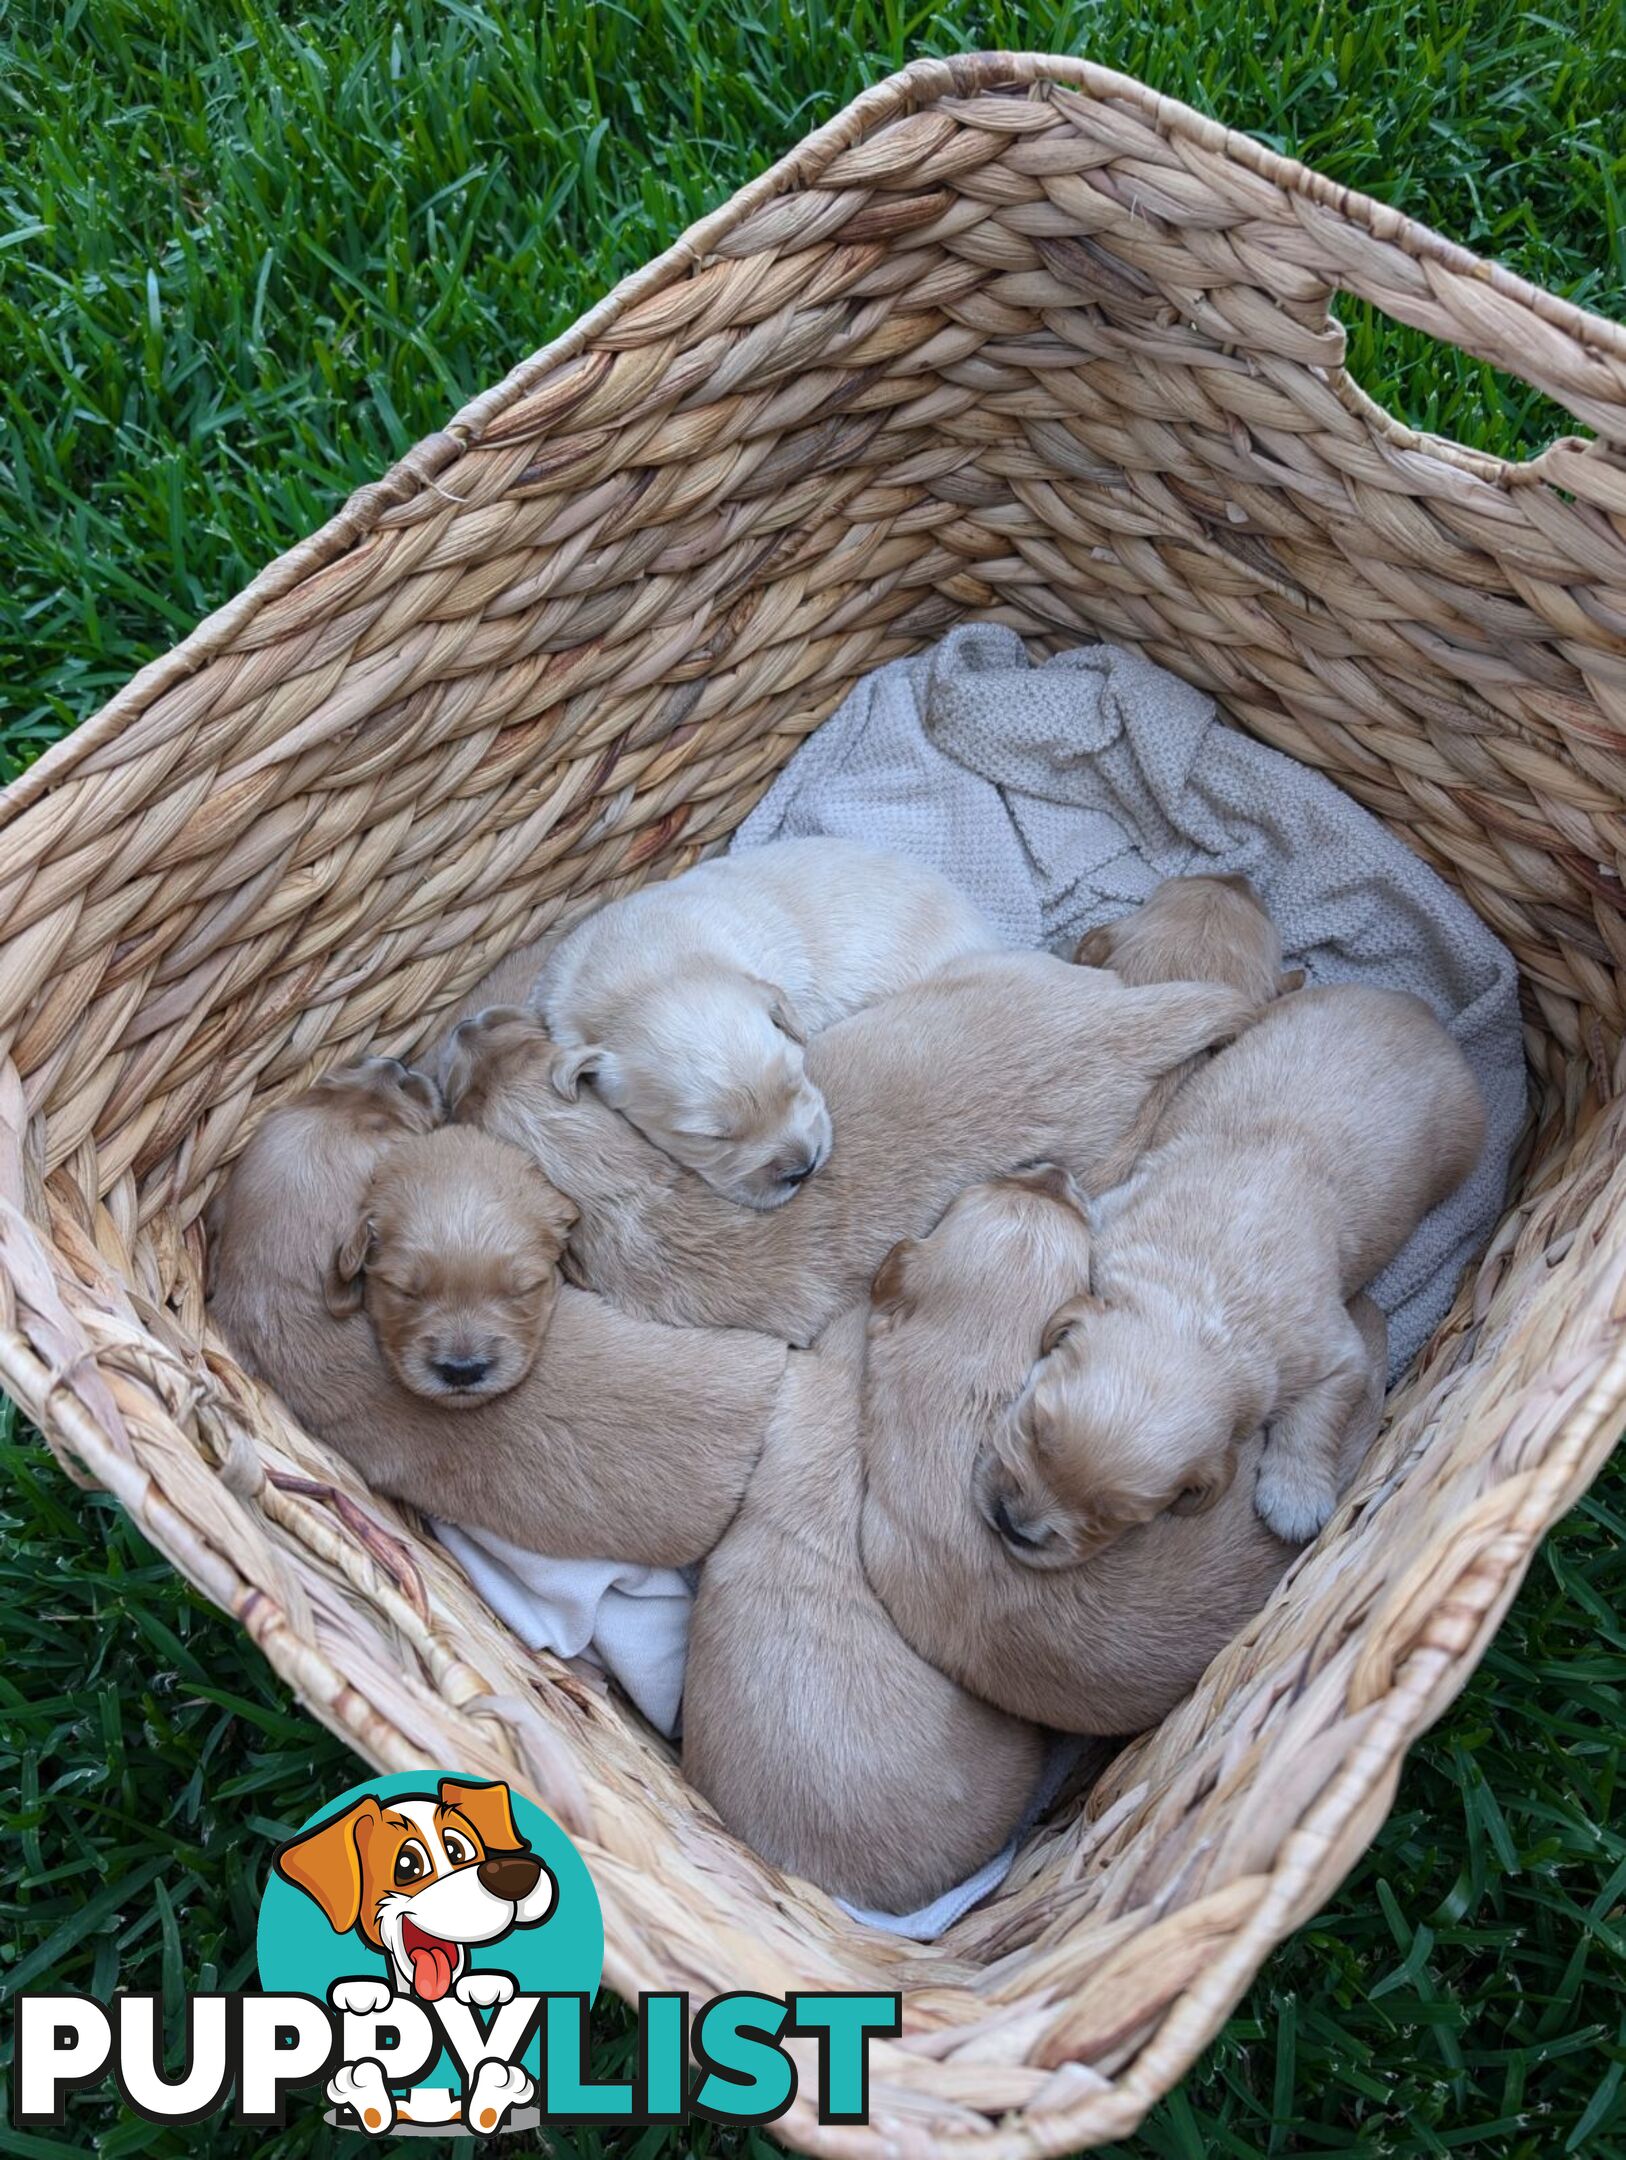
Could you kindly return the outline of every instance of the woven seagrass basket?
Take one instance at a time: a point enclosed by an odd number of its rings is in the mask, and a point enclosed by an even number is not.
[[[75,1474],[112,1490],[180,1569],[248,1629],[306,1704],[379,1766],[445,1764],[518,1781],[580,1841],[602,1895],[614,1988],[905,1988],[905,2031],[875,2050],[870,2128],[820,2127],[805,2093],[780,2129],[809,2151],[1031,2157],[1121,2137],[1194,2060],[1271,1947],[1328,1897],[1390,1805],[1405,1748],[1462,1687],[1547,1528],[1597,1471],[1626,1402],[1626,1173],[1619,1168],[1626,762],[1626,335],[1141,86],[1071,59],[994,55],[921,64],[876,87],[417,449],[26,773],[0,805],[0,1375]],[[1394,1400],[1384,1439],[1328,1532],[1183,1707],[1029,1844],[1005,1890],[930,1948],[872,1934],[726,1837],[637,1720],[587,1679],[522,1651],[438,1549],[244,1379],[203,1325],[198,1211],[259,1111],[356,1053],[421,1046],[490,965],[582,903],[677,869],[726,838],[791,752],[861,674],[972,615],[1010,623],[1044,649],[1107,635],[1214,692],[1241,726],[1332,776],[1457,885],[1518,956],[1525,987],[1535,1117],[1509,1213],[1451,1316]],[[1343,372],[1338,290],[1529,380],[1594,431],[1513,466],[1396,425]]]

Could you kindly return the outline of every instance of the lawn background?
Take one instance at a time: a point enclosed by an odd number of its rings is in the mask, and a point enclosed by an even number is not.
[[[1080,53],[1143,78],[1586,304],[1626,317],[1626,20],[1619,0],[1526,12],[1510,0],[1328,6],[1305,0],[1160,0],[1137,6],[827,4],[410,6],[0,1],[0,772],[2,781],[414,442],[867,84],[918,54],[993,45]],[[1623,1722],[1626,1477],[1615,1468],[1546,1546],[1476,1682],[1415,1755],[1378,1846],[1329,1908],[1274,1959],[1200,2069],[1121,2153],[1626,2154],[1626,1822],[1616,1796]],[[247,1981],[256,1903],[272,1843],[358,1772],[346,1749],[301,1714],[245,1638],[187,1592],[109,1503],[79,1494],[0,1404],[0,1987],[203,1989]],[[1568,424],[1519,385],[1350,306],[1352,372],[1405,420],[1514,456]],[[59,2133],[0,2132],[6,2154],[342,2153],[364,2148],[309,2121],[284,2133],[156,2128],[90,2099]],[[708,2130],[560,2134],[562,2155],[771,2149]],[[615,2018],[598,2067],[611,2075],[626,2046]]]

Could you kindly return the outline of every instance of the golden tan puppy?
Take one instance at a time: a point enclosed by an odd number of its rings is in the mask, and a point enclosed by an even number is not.
[[[990,1444],[1038,1354],[1047,1317],[1089,1279],[1091,1238],[1077,1193],[1060,1171],[1044,1167],[967,1191],[928,1239],[903,1243],[889,1258],[874,1286],[863,1399],[862,1555],[866,1577],[905,1637],[924,1657],[993,1704],[1058,1729],[1101,1735],[1135,1733],[1167,1714],[1246,1619],[1259,1609],[1294,1553],[1260,1522],[1240,1481],[1200,1515],[1164,1514],[1067,1570],[1038,1572],[1014,1560],[997,1528],[998,1492],[987,1476]],[[1351,1476],[1380,1422],[1386,1359],[1383,1317],[1362,1298],[1352,1309],[1365,1346],[1363,1400],[1341,1443],[1341,1472]],[[1261,1453],[1257,1436],[1242,1443],[1242,1461],[1249,1472]]]
[[[1044,1746],[1037,1730],[976,1700],[908,1648],[865,1581],[859,1558],[858,1378],[866,1323],[862,1306],[836,1322],[812,1351],[793,1353],[785,1391],[739,1515],[704,1568],[692,1622],[684,1701],[683,1768],[730,1828],[770,1861],[862,1906],[898,1914],[915,1910],[976,1869],[1006,1843],[1033,1795]]]
[[[1280,936],[1248,879],[1239,873],[1195,875],[1164,880],[1145,903],[1114,923],[1088,932],[1075,950],[1075,964],[1112,969],[1126,982],[1144,985],[1189,979],[1230,984],[1261,1008],[1304,984],[1304,969],[1283,970]]]
[[[1238,1444],[1265,1424],[1269,1434],[1253,1497],[1266,1524],[1294,1544],[1316,1534],[1336,1502],[1338,1441],[1366,1385],[1366,1349],[1345,1305],[1396,1254],[1426,1213],[1466,1178],[1482,1146],[1484,1111],[1463,1055],[1422,1001],[1402,993],[1347,986],[1297,993],[1187,1083],[1164,1118],[1154,1147],[1124,1186],[1101,1199],[1092,1285],[1052,1319],[1043,1354],[1002,1438],[1001,1516],[1012,1550],[1033,1567],[1065,1566],[1174,1503],[1209,1505],[1231,1482]]]
[[[456,1116],[525,1148],[581,1211],[570,1241],[571,1273],[632,1311],[671,1322],[756,1326],[802,1345],[863,1293],[874,1268],[897,1237],[926,1229],[963,1184],[1045,1154],[1062,1160],[1090,1186],[1123,1177],[1148,1137],[1159,1077],[1243,1026],[1252,1009],[1237,991],[1192,982],[1144,990],[1035,952],[972,958],[818,1035],[806,1061],[842,1132],[832,1160],[792,1206],[769,1215],[736,1208],[672,1163],[589,1091],[568,1102],[554,1088],[558,1053],[534,1019],[498,1010],[460,1027],[445,1083]]]
[[[385,1362],[401,1385],[448,1408],[465,1407],[506,1392],[529,1373],[553,1310],[562,1252],[576,1209],[521,1156],[491,1153],[495,1144],[473,1129],[449,1126],[400,1139],[379,1161],[352,1230],[333,1254],[326,1282],[327,1310],[341,1319],[365,1307]]]
[[[788,1356],[783,1344],[743,1332],[668,1329],[628,1317],[593,1295],[562,1287],[531,1370],[506,1393],[459,1406],[403,1388],[383,1361],[366,1311],[336,1317],[327,1302],[330,1275],[344,1281],[347,1251],[392,1148],[416,1142],[438,1113],[432,1092],[416,1076],[386,1066],[337,1076],[263,1120],[210,1210],[211,1312],[247,1369],[276,1387],[299,1419],[354,1464],[376,1489],[443,1517],[563,1558],[615,1557],[653,1565],[685,1565],[705,1555],[733,1516],[758,1451]],[[459,1180],[498,1210],[537,1172],[524,1157],[476,1134],[474,1150],[444,1131],[431,1137],[458,1150]]]

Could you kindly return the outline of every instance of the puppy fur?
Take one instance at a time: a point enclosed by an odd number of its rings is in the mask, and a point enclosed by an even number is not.
[[[866,1578],[907,1641],[932,1664],[1006,1711],[1063,1730],[1099,1735],[1136,1733],[1164,1716],[1267,1597],[1294,1554],[1261,1523],[1241,1482],[1200,1516],[1162,1515],[1066,1571],[1037,1572],[1014,1561],[990,1519],[986,1472],[991,1444],[1039,1353],[1046,1318],[1090,1279],[1091,1237],[1076,1190],[1060,1171],[1043,1167],[973,1189],[958,1198],[929,1238],[899,1245],[874,1285],[863,1391],[861,1552]],[[1380,1424],[1386,1362],[1383,1316],[1363,1297],[1351,1308],[1364,1348],[1362,1399],[1340,1439],[1340,1474],[1351,1476]],[[1250,1472],[1261,1452],[1257,1436],[1242,1443],[1242,1464]]]
[[[613,900],[567,933],[545,962],[533,1001],[562,1051],[554,1077],[568,1095],[589,1076],[600,1095],[664,1152],[732,1201],[762,1210],[785,1204],[830,1155],[833,1128],[826,1102],[804,1067],[803,1047],[810,1035],[968,953],[998,948],[999,938],[981,914],[946,881],[918,863],[845,840],[809,837],[702,862],[678,877]]]
[[[561,1557],[615,1557],[657,1565],[689,1565],[709,1551],[733,1516],[756,1458],[787,1360],[784,1345],[746,1332],[670,1329],[632,1318],[579,1289],[561,1287],[531,1370],[505,1394],[456,1408],[400,1386],[382,1357],[362,1301],[344,1318],[329,1309],[330,1277],[352,1284],[340,1252],[355,1240],[392,1149],[429,1132],[439,1111],[432,1090],[417,1076],[382,1061],[335,1076],[262,1121],[209,1212],[211,1311],[246,1369],[277,1389],[298,1419],[352,1463],[375,1489],[427,1511]],[[505,1207],[534,1169],[525,1158],[487,1139],[471,1154],[456,1140],[459,1181]]]
[[[400,1385],[446,1408],[462,1408],[506,1392],[529,1373],[553,1310],[559,1279],[558,1266],[576,1210],[522,1157],[516,1157],[470,1128],[448,1126],[401,1138],[380,1157],[352,1232],[336,1248],[325,1283],[328,1312],[343,1319],[364,1306],[385,1363]]]
[[[1248,879],[1240,873],[1196,875],[1165,880],[1141,906],[1112,924],[1087,932],[1073,955],[1077,964],[1110,969],[1128,983],[1144,985],[1188,979],[1230,984],[1260,1008],[1303,985],[1304,969],[1284,970],[1280,936]]]
[[[1366,1353],[1346,1303],[1394,1256],[1426,1213],[1460,1184],[1479,1156],[1485,1121],[1468,1064],[1426,1005],[1404,993],[1348,986],[1297,993],[1187,1083],[1164,1118],[1155,1146],[1125,1185],[1101,1199],[1093,1285],[1053,1318],[1040,1362],[1006,1431],[1001,1506],[1013,1548],[1032,1566],[1064,1566],[1173,1503],[1210,1505],[1231,1481],[1238,1441],[1269,1426],[1254,1499],[1267,1525],[1295,1544],[1315,1535],[1336,1503],[1338,1440],[1366,1387]]]
[[[1010,1837],[1033,1794],[1044,1748],[1038,1730],[974,1699],[905,1644],[866,1582],[859,1561],[858,1380],[866,1315],[862,1305],[836,1322],[812,1351],[793,1353],[786,1388],[739,1515],[704,1569],[692,1620],[684,1702],[683,1769],[731,1829],[770,1861],[862,1906],[892,1912],[913,1911],[983,1864]]]
[[[828,1101],[843,1135],[829,1165],[789,1209],[766,1215],[733,1207],[673,1164],[590,1092],[566,1101],[553,1084],[561,1053],[526,1015],[498,1011],[462,1026],[446,1081],[455,1116],[525,1148],[581,1211],[570,1245],[570,1272],[630,1311],[672,1323],[755,1326],[803,1346],[864,1291],[874,1269],[896,1238],[926,1230],[961,1186],[1041,1155],[1062,1159],[1087,1186],[1122,1178],[1150,1135],[1148,1102],[1160,1076],[1243,1027],[1252,1010],[1243,995],[1216,985],[1128,988],[1112,975],[1029,953],[974,957],[826,1031],[809,1047],[808,1073]]]

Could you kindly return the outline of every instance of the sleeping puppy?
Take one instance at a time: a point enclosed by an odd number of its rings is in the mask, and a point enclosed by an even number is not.
[[[581,1211],[570,1245],[571,1273],[631,1311],[670,1322],[754,1326],[802,1345],[862,1294],[875,1267],[897,1237],[926,1229],[962,1185],[1042,1155],[1060,1158],[1089,1186],[1123,1177],[1150,1135],[1149,1101],[1162,1075],[1241,1028],[1252,1011],[1243,995],[1221,987],[1189,983],[1141,990],[1042,954],[1024,952],[968,959],[816,1037],[807,1065],[844,1134],[830,1163],[793,1208],[767,1215],[734,1207],[673,1164],[591,1092],[567,1100],[555,1080],[572,1053],[555,1050],[537,1021],[500,1009],[460,1027],[447,1068],[447,1093],[455,1116],[525,1148]]]
[[[1040,1360],[1001,1439],[1000,1513],[1011,1545],[1033,1567],[1066,1567],[1174,1503],[1211,1504],[1231,1483],[1240,1443],[1264,1424],[1269,1431],[1253,1497],[1267,1526],[1294,1544],[1314,1536],[1336,1504],[1339,1439],[1367,1387],[1367,1352],[1346,1304],[1396,1254],[1428,1211],[1458,1187],[1478,1159],[1485,1117],[1468,1063],[1424,1003],[1404,993],[1350,986],[1303,991],[1272,1009],[1248,1034],[1185,1084],[1132,1178],[1100,1200],[1092,1283],[1052,1318]]]
[[[833,1146],[830,1109],[804,1066],[803,1047],[813,1033],[922,978],[962,954],[999,948],[999,936],[971,903],[924,865],[844,839],[807,837],[702,862],[680,876],[613,900],[571,930],[550,953],[531,1000],[564,1055],[555,1067],[555,1083],[568,1096],[586,1079],[659,1149],[732,1201],[761,1210],[784,1205],[825,1162]]]
[[[704,1556],[732,1518],[757,1454],[788,1356],[783,1344],[742,1332],[668,1329],[630,1318],[581,1290],[538,1288],[543,1253],[561,1237],[569,1212],[524,1156],[480,1134],[432,1129],[440,1108],[427,1084],[390,1060],[336,1074],[262,1121],[208,1212],[210,1310],[248,1371],[275,1387],[301,1422],[351,1462],[375,1489],[445,1518],[557,1556],[684,1566]],[[473,1384],[466,1366],[489,1358],[492,1369]],[[445,1151],[445,1169],[424,1167],[429,1153]],[[458,1289],[472,1282],[482,1295],[472,1306]],[[398,1148],[413,1176],[391,1162]]]
[[[1126,982],[1141,985],[1182,980],[1223,982],[1246,994],[1259,1009],[1304,985],[1304,969],[1284,970],[1280,936],[1248,879],[1239,873],[1193,875],[1164,880],[1145,903],[1114,923],[1087,932],[1074,952],[1075,964],[1112,969]]]
[[[935,1666],[1005,1711],[1060,1729],[1102,1735],[1135,1733],[1164,1717],[1269,1593],[1294,1555],[1263,1526],[1241,1484],[1220,1492],[1203,1514],[1165,1513],[1066,1570],[1034,1571],[1004,1537],[992,1445],[1037,1356],[1048,1317],[1090,1279],[1091,1241],[1082,1202],[1063,1172],[1043,1165],[960,1195],[930,1237],[898,1246],[873,1285],[862,1407],[862,1558],[866,1577],[907,1641]],[[1363,1396],[1340,1440],[1340,1473],[1351,1476],[1380,1424],[1386,1356],[1383,1317],[1363,1298],[1351,1309],[1363,1343]],[[1260,1456],[1255,1436],[1240,1448],[1249,1471]]]
[[[380,1156],[352,1230],[333,1252],[325,1283],[326,1308],[339,1319],[365,1308],[384,1362],[400,1385],[450,1410],[505,1394],[529,1373],[556,1302],[560,1261],[576,1210],[523,1158],[496,1156],[486,1136],[465,1127],[444,1126],[432,1132],[402,1136]]]
[[[1075,950],[1074,964],[1107,967],[1127,984],[1146,986],[1184,981],[1207,981],[1228,985],[1250,999],[1256,1011],[1303,985],[1303,969],[1283,971],[1280,934],[1247,879],[1238,873],[1166,879],[1137,909],[1109,925],[1088,932]],[[1148,1103],[1146,1131],[1155,1134],[1165,1111],[1190,1077],[1209,1061],[1204,1050],[1158,1080]]]
[[[979,1867],[1009,1839],[1033,1795],[1044,1746],[1037,1730],[974,1699],[905,1645],[865,1580],[859,1559],[858,1381],[866,1316],[862,1306],[834,1323],[811,1351],[792,1354],[784,1393],[738,1517],[703,1570],[692,1620],[684,1699],[683,1770],[728,1826],[764,1857],[859,1905],[894,1913],[912,1912]]]

